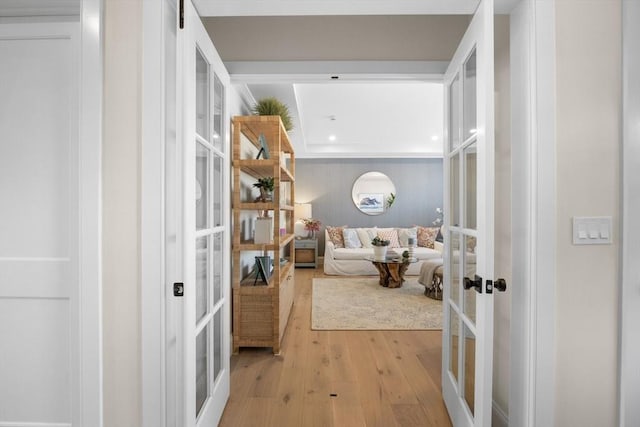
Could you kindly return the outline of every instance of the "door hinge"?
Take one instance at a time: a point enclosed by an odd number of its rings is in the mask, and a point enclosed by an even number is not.
[[[173,295],[176,297],[183,297],[184,295],[184,283],[180,282],[175,282],[173,285]]]
[[[179,27],[180,29],[184,29],[184,0],[179,0]]]

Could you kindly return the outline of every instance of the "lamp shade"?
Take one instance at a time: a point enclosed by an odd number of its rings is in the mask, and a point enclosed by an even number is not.
[[[295,219],[297,220],[305,218],[311,218],[312,216],[312,204],[310,203],[297,203],[295,204],[294,213]]]

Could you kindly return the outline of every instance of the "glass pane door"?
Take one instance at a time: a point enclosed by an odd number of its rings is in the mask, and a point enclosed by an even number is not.
[[[493,145],[493,5],[491,0],[482,0],[450,64],[445,77],[447,104],[447,126],[448,140],[445,146],[445,240],[445,272],[442,382],[445,402],[455,426],[491,427],[491,388],[493,320],[493,295],[487,293],[485,282],[475,280],[478,274],[487,279],[493,279],[493,172],[492,167]]]

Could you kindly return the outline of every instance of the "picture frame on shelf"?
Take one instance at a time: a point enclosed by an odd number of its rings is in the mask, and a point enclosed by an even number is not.
[[[270,157],[269,149],[264,134],[260,134],[258,140],[260,147],[261,147],[255,159],[259,159],[262,154],[263,159],[269,159]]]
[[[255,256],[255,264],[256,275],[255,277],[254,284],[255,286],[259,278],[262,281],[266,284],[268,284],[268,281],[271,276],[271,256]]]

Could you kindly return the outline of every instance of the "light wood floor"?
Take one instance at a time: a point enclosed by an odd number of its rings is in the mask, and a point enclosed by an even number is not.
[[[219,426],[338,427],[377,426],[383,427],[451,426],[441,395],[441,331],[312,331],[310,325],[312,277],[324,277],[321,269],[296,269],[295,294],[294,304],[280,354],[274,357],[270,349],[241,348],[239,354],[231,357],[231,394]]]

